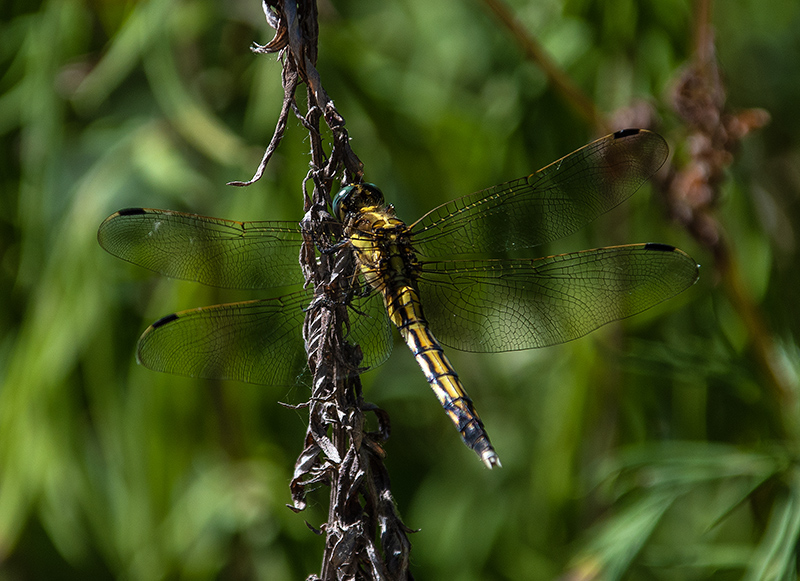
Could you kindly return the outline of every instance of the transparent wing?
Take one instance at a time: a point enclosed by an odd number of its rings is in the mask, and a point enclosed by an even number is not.
[[[663,244],[638,244],[590,250],[529,260],[449,261],[423,263],[423,273],[419,280],[419,289],[426,317],[434,334],[443,344],[460,350],[478,352],[499,352],[542,347],[568,341],[582,336],[607,323],[639,313],[685,290],[698,279],[698,267],[694,260],[682,251]]]
[[[302,291],[279,298],[233,303],[192,309],[164,317],[149,327],[139,341],[137,355],[139,362],[153,370],[188,376],[215,379],[232,379],[250,383],[276,385],[295,385],[308,372],[302,334],[302,326],[305,314],[303,309],[308,306],[313,293]]]
[[[373,291],[365,297],[354,297],[350,302],[349,314],[350,328],[345,330],[346,337],[351,343],[358,344],[361,348],[363,353],[362,368],[369,369],[374,368],[384,363],[391,353],[393,345],[392,328],[381,294],[377,291]]]
[[[629,197],[662,166],[668,155],[668,146],[661,136],[645,130],[626,130],[600,138],[531,175],[456,199],[434,209],[411,226],[415,250],[425,258],[510,250],[531,247],[569,235],[590,221],[613,208]]]
[[[139,362],[152,370],[209,379],[231,379],[255,384],[284,385],[307,384],[309,375],[302,333],[305,310],[313,297],[313,290],[304,290],[278,298],[218,305],[187,310],[162,318],[147,329],[139,340],[137,356]],[[380,295],[375,294],[354,300],[353,305],[362,315],[351,316],[349,339],[360,344],[365,355],[362,367],[379,365],[388,357],[392,343],[386,315]]]
[[[103,248],[113,255],[170,277],[194,281],[221,288],[260,289],[285,286],[304,282],[298,260],[302,238],[298,225],[290,222],[238,222],[165,210],[134,208],[115,213],[103,222],[98,231],[98,241]]]

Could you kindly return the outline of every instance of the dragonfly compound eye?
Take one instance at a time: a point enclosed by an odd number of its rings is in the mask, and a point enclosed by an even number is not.
[[[382,191],[374,184],[365,182],[359,186],[360,192],[360,196],[363,200],[363,205],[376,206],[382,206],[384,203],[384,197]]]
[[[358,185],[352,184],[341,189],[335,196],[332,202],[332,210],[335,216],[343,221],[345,216],[349,209],[349,203],[352,192]]]
[[[367,182],[360,184],[351,184],[341,189],[334,198],[332,204],[332,209],[334,213],[340,220],[344,221],[349,213],[354,212],[364,207],[373,206],[382,206],[384,203],[384,198],[381,190],[373,184]]]

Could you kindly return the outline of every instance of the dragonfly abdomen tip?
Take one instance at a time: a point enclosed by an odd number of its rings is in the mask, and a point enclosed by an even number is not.
[[[494,450],[487,450],[481,455],[481,459],[488,469],[492,469],[495,467],[502,467],[499,457]]]

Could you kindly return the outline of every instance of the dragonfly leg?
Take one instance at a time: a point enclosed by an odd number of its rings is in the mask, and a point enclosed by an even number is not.
[[[312,237],[312,238],[315,245],[317,249],[321,254],[328,255],[335,253],[343,247],[349,244],[349,241],[345,239],[339,240],[333,243],[323,244],[317,235]]]

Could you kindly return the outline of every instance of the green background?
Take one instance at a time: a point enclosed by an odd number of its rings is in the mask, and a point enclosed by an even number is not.
[[[46,1],[5,0],[0,9],[0,579],[301,579],[319,570],[324,539],[305,527],[325,522],[328,491],[313,492],[306,513],[291,513],[288,483],[305,434],[305,415],[277,404],[303,402],[305,390],[194,380],[153,373],[134,364],[135,341],[150,322],[175,310],[250,297],[164,279],[110,257],[95,242],[97,226],[110,213],[128,206],[166,208],[238,220],[301,219],[301,183],[310,161],[308,139],[294,118],[262,181],[246,190],[223,184],[252,176],[282,104],[277,58],[255,57],[248,45],[271,39],[257,0]],[[657,195],[647,187],[616,211],[542,252],[558,252],[629,242],[658,241],[682,247],[701,264],[701,281],[682,295],[636,317],[560,347],[496,355],[449,354],[483,418],[505,467],[489,472],[460,441],[407,350],[400,343],[385,366],[364,376],[366,398],[390,412],[393,432],[385,447],[397,505],[413,535],[412,570],[418,579],[691,579],[795,579],[800,506],[796,393],[800,371],[800,279],[797,251],[800,216],[800,4],[795,0],[719,2],[713,20],[729,108],[765,107],[772,124],[745,138],[727,175],[715,213],[729,241],[747,291],[765,319],[775,363],[792,392],[780,403],[752,350],[747,324],[732,304],[712,254],[669,220]],[[343,117],[368,180],[377,183],[409,223],[439,202],[532,172],[597,137],[479,0],[333,0],[320,3],[320,75]],[[692,54],[693,10],[686,0],[510,1],[519,20],[605,115],[643,99],[653,105],[676,158],[685,158],[687,129],[669,108],[669,90]]]

